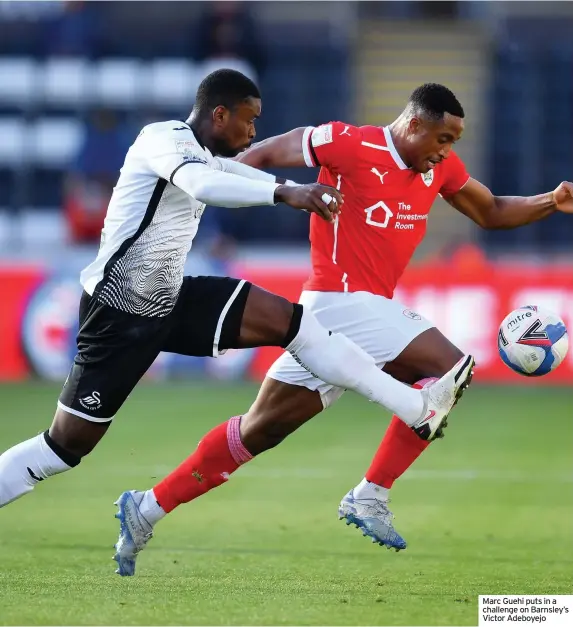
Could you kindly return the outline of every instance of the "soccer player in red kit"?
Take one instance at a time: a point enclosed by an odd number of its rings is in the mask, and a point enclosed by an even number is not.
[[[359,127],[339,122],[297,129],[261,142],[237,157],[239,161],[259,168],[308,166],[321,168],[318,181],[338,188],[346,200],[335,223],[327,223],[312,215],[310,232],[312,273],[305,285],[299,302],[311,310],[325,328],[346,335],[374,358],[378,366],[401,381],[420,388],[450,370],[464,355],[432,323],[392,298],[396,285],[425,233],[429,212],[438,195],[483,228],[513,228],[539,220],[557,211],[573,213],[573,184],[564,182],[552,192],[532,197],[495,197],[485,186],[471,178],[452,146],[463,136],[464,111],[453,93],[443,85],[425,84],[414,91],[401,115],[388,127],[368,126]],[[280,443],[286,436],[341,397],[344,390],[321,381],[305,369],[289,354],[283,354],[270,369],[254,404],[245,415],[230,420],[240,421],[239,436],[229,441],[229,452],[212,445],[214,430],[202,440],[194,454],[146,495],[152,495],[146,510],[139,509],[128,527],[122,522],[122,535],[129,533],[139,551],[150,537],[154,523],[181,503],[192,500],[209,489],[200,480],[205,469],[219,468],[226,476],[254,456]],[[395,415],[363,480],[341,500],[339,516],[356,525],[375,542],[398,550],[407,547],[403,538],[395,531],[387,504],[389,489],[430,443],[426,424],[412,429]]]

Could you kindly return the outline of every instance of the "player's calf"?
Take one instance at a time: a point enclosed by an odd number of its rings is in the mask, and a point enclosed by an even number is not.
[[[400,548],[406,548],[392,542],[394,530],[392,524],[392,517],[388,515],[387,503],[389,498],[389,491],[395,480],[404,473],[435,438],[442,436],[442,429],[446,426],[448,414],[471,382],[474,364],[473,356],[465,356],[448,372],[440,379],[432,378],[421,380],[414,386],[423,389],[428,396],[427,417],[410,428],[396,416],[394,416],[374,459],[363,480],[345,496],[339,507],[339,517],[345,518],[348,524],[353,523],[379,543]]]
[[[463,356],[462,352],[436,328],[432,327],[415,337],[394,361],[385,365],[384,370],[399,380],[409,383],[413,383],[415,387],[421,388],[434,382],[440,377],[444,376]],[[356,489],[360,495],[363,488],[368,493],[374,491],[387,497],[387,493],[394,483],[416,460],[428,446],[430,442],[408,427],[398,416],[394,415],[379,447],[366,473],[363,481]]]
[[[227,481],[230,475],[241,465],[252,459],[252,455],[243,445],[240,438],[240,427],[241,417],[237,416],[218,426],[205,435],[198,445],[194,453],[152,490],[158,502],[167,514],[180,505],[196,498]]]
[[[280,444],[283,440],[305,423],[323,410],[323,404],[319,393],[302,386],[292,385],[267,377],[264,381],[255,402],[241,420],[240,429],[241,439],[244,445],[253,455],[257,455]]]
[[[203,437],[193,454],[152,489],[142,492],[132,491],[124,492],[117,501],[120,510],[116,516],[120,521],[120,531],[114,558],[118,563],[117,573],[123,576],[133,575],[135,571],[135,560],[150,538],[156,523],[180,505],[191,501],[226,482],[232,473],[253,457],[243,444],[240,435],[241,416],[236,416],[214,428]]]

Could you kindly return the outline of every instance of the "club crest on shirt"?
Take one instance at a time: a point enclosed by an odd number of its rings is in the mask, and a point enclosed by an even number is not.
[[[183,155],[184,159],[189,160],[194,162],[207,163],[204,157],[198,153],[198,148],[194,142],[186,140],[181,140],[175,142],[176,151],[182,155]]]
[[[433,170],[429,170],[428,172],[420,174],[424,183],[428,188],[432,185],[434,178],[434,172]]]

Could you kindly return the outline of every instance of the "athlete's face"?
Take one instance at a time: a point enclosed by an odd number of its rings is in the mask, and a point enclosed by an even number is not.
[[[226,157],[233,157],[250,146],[256,135],[255,122],[261,113],[261,100],[256,98],[249,98],[230,110],[224,107],[217,107],[213,113],[216,132],[217,153]]]
[[[418,172],[425,173],[434,168],[437,164],[448,157],[454,143],[461,138],[464,127],[464,122],[462,118],[446,113],[442,120],[436,121],[415,117],[410,120],[408,128],[408,157],[412,168]]]

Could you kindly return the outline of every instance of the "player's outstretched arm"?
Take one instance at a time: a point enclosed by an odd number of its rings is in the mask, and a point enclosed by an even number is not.
[[[239,163],[234,164],[233,171],[229,171],[228,160],[219,159],[210,164],[207,156],[197,143],[193,134],[189,129],[175,128],[160,132],[143,133],[138,140],[141,144],[140,150],[145,157],[150,170],[160,178],[169,182],[200,202],[209,205],[233,208],[266,205],[274,205],[281,201],[292,207],[316,213],[325,219],[331,221],[344,201],[340,192],[328,186],[317,184],[295,186],[279,183],[274,176],[261,172],[254,173],[251,168]],[[234,173],[239,168],[240,174]]]
[[[263,169],[274,167],[306,167],[306,164],[303,152],[303,136],[305,131],[305,127],[300,127],[281,135],[268,138],[260,142],[254,144],[248,149],[237,156],[234,160],[253,167]]]
[[[169,178],[169,181],[200,202],[210,205],[233,208],[262,205],[272,205],[283,202],[294,208],[316,213],[326,220],[332,221],[344,201],[340,192],[332,187],[314,183],[314,184],[294,186],[253,180],[234,174],[216,170],[203,163],[186,162],[179,165]]]
[[[264,180],[253,180],[234,174],[217,170],[204,163],[192,162],[183,162],[170,176],[169,181],[201,203],[216,206],[234,208],[263,205],[273,205],[277,203],[275,196],[276,190],[281,186],[275,182]]]
[[[246,164],[240,162],[235,159],[216,157],[214,161],[216,165],[221,171],[226,172],[247,178],[253,180],[260,180],[274,183],[291,185],[295,185],[298,183],[274,175]]]
[[[446,198],[447,202],[457,210],[471,219],[482,228],[489,229],[511,229],[543,219],[556,211],[561,211],[567,213],[573,213],[573,184],[569,182],[563,182],[552,192],[529,197],[511,196],[496,196],[484,185],[478,181],[470,178],[463,188],[455,194]]]

